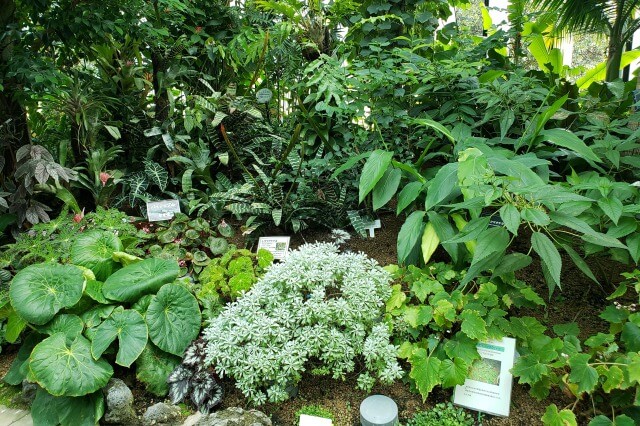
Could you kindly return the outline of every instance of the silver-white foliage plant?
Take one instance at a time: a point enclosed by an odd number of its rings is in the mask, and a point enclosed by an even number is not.
[[[377,379],[388,384],[402,376],[402,371],[397,361],[397,348],[389,343],[390,335],[388,328],[381,320],[383,305],[390,295],[390,275],[373,260],[360,253],[339,253],[337,245],[324,243],[303,245],[299,250],[291,252],[285,262],[273,265],[251,290],[226,307],[218,317],[211,322],[204,335],[208,342],[206,363],[212,364],[219,375],[232,377],[243,394],[255,404],[260,405],[267,401],[278,402],[288,399],[287,388],[298,383],[306,368],[315,374],[329,374],[335,378],[343,378],[354,370],[359,361],[366,367],[358,376],[358,386],[369,391]]]

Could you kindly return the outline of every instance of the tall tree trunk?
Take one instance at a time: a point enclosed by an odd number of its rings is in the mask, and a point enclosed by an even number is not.
[[[7,66],[12,56],[15,41],[9,37],[5,37],[0,43],[0,80],[4,87],[0,92],[0,140],[5,138],[9,143],[4,146],[0,145],[0,152],[4,157],[6,161],[3,171],[5,175],[12,174],[15,169],[15,152],[20,146],[31,143],[26,114],[23,108],[16,100],[16,94],[19,89],[14,79],[9,79],[5,77]],[[0,35],[6,31],[8,26],[14,22],[16,8],[14,0],[0,0]]]
[[[609,82],[613,81],[619,78],[620,74],[620,70],[622,54],[624,49],[623,43],[617,40],[612,36],[609,41],[607,62],[606,65],[606,81]]]
[[[159,74],[167,72],[164,66],[165,61],[160,52],[154,50],[152,53],[152,61],[153,83],[154,92],[155,114],[156,123],[161,124],[168,118],[169,108],[169,100],[166,88],[161,85],[159,79]]]

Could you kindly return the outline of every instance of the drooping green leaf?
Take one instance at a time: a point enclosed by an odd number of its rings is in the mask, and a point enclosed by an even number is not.
[[[551,221],[548,215],[543,211],[539,209],[535,208],[530,208],[526,207],[521,210],[521,216],[523,220],[530,222],[536,225],[544,227],[550,224]]]
[[[561,256],[552,241],[545,235],[539,232],[534,232],[531,238],[532,246],[534,250],[540,257],[547,269],[553,282],[557,287],[561,288],[560,279],[562,264]]]
[[[5,327],[5,332],[4,339],[9,343],[14,343],[16,342],[27,325],[27,322],[23,318],[19,316],[11,306],[7,307],[10,311],[7,317],[7,321]]]
[[[458,163],[450,163],[440,168],[434,178],[430,181],[425,202],[425,209],[428,210],[435,206],[447,198],[454,190],[458,184],[457,176],[458,170]]]
[[[30,323],[41,326],[51,320],[60,309],[73,306],[80,300],[85,279],[81,270],[74,266],[49,263],[31,265],[18,272],[12,281],[9,292],[12,306],[21,317]]]
[[[125,310],[120,306],[113,311],[111,315],[98,326],[92,340],[91,347],[91,352],[94,359],[98,359],[117,337],[119,346],[116,358],[116,363],[125,367],[129,367],[140,355],[146,346],[148,337],[148,331],[146,323],[141,314],[134,310]]]
[[[623,207],[622,203],[619,199],[612,197],[604,198],[597,201],[598,205],[607,216],[617,225],[620,218],[623,212]]]
[[[72,425],[75,426],[95,426],[103,416],[104,412],[104,398],[101,390],[88,395],[78,397],[58,396],[53,396],[42,389],[38,389],[34,400],[31,407],[31,414],[35,425],[44,426]]]
[[[116,270],[121,266],[111,258],[114,252],[123,250],[122,244],[119,238],[111,232],[99,230],[92,230],[80,234],[75,240],[71,248],[71,263],[91,269],[95,275],[97,281],[103,281]]]
[[[410,377],[415,380],[416,386],[424,401],[433,388],[440,383],[440,369],[441,361],[435,357],[430,357],[425,349],[416,347],[410,357],[411,368]]]
[[[438,236],[432,223],[428,222],[425,226],[421,242],[421,249],[424,263],[427,264],[440,243]]]
[[[397,212],[395,212],[399,215],[405,209],[420,195],[424,188],[424,184],[417,181],[407,183],[398,195]]]
[[[575,415],[571,410],[565,409],[558,411],[557,405],[553,404],[548,406],[542,418],[543,425],[548,426],[577,426],[577,423]]]
[[[452,142],[456,142],[453,136],[449,130],[441,124],[431,119],[425,118],[414,119],[414,123],[425,126],[430,127],[438,131],[448,138]]]
[[[586,262],[582,258],[572,247],[567,244],[561,244],[562,248],[567,252],[574,263],[581,271],[584,274],[593,281],[599,285],[600,285],[599,281],[596,278]]]
[[[397,248],[398,262],[402,265],[418,242],[422,234],[423,228],[423,219],[425,215],[425,211],[415,211],[406,219],[399,232],[397,242]]]
[[[350,169],[359,161],[370,156],[371,154],[370,152],[366,152],[349,158],[344,164],[334,171],[334,173],[330,176],[330,180],[334,180],[338,176],[345,171]]]
[[[515,121],[515,115],[514,111],[509,109],[505,109],[500,116],[500,139],[504,139],[506,135],[512,126]]]
[[[518,210],[514,205],[510,204],[506,204],[500,208],[499,212],[500,216],[508,231],[512,233],[513,235],[517,235],[518,230],[521,222],[521,216]]]
[[[38,384],[55,396],[82,396],[96,391],[105,386],[114,372],[108,362],[102,359],[95,361],[92,357],[90,351],[90,342],[80,335],[68,346],[66,342],[66,337],[64,333],[57,333],[36,345],[30,357],[29,368]]]
[[[201,316],[197,300],[188,290],[179,285],[167,284],[161,288],[157,295],[153,298],[146,312],[146,318],[149,329],[149,335],[152,341],[161,349],[172,354],[181,356],[186,348],[199,334],[201,323]]]
[[[627,248],[632,258],[637,265],[640,260],[640,233],[636,233],[627,237],[626,240]]]
[[[447,240],[453,238],[456,234],[454,228],[449,221],[446,215],[436,213],[435,211],[429,211],[427,214],[429,221],[432,224],[438,238],[441,241]],[[446,242],[441,245],[451,257],[452,262],[456,265],[459,261],[459,245],[455,243],[450,243]]]
[[[504,257],[500,263],[495,269],[492,276],[503,276],[524,268],[528,266],[532,263],[532,259],[530,256],[520,253],[510,253]]]
[[[401,180],[402,172],[396,168],[387,168],[383,176],[376,185],[373,190],[373,207],[374,211],[387,204],[396,193]]]
[[[603,162],[582,140],[580,140],[577,136],[566,129],[557,128],[553,129],[543,130],[539,133],[543,140],[550,142],[554,144],[571,150],[586,159],[596,162]]]
[[[165,396],[168,390],[167,378],[175,368],[181,362],[181,358],[162,351],[149,341],[146,347],[136,361],[136,375],[137,379],[144,383],[148,391],[158,396]]]
[[[156,258],[149,258],[127,266],[117,271],[106,279],[103,285],[103,294],[108,299],[124,302],[132,302],[137,300],[142,296],[146,294],[152,294],[159,290],[162,286],[175,280],[179,273],[179,267],[176,261]]]
[[[378,182],[383,176],[390,164],[393,156],[393,152],[380,150],[376,150],[371,153],[364,166],[360,177],[359,188],[359,202],[361,203],[369,192],[371,192]]]

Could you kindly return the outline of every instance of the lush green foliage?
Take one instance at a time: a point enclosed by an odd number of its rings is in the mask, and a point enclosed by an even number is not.
[[[175,355],[181,355],[190,342],[199,335],[201,324],[198,302],[188,289],[175,282],[180,269],[175,261],[153,258],[143,260],[130,256],[119,255],[122,244],[114,234],[106,231],[94,230],[79,234],[71,244],[71,256],[79,265],[48,262],[30,265],[19,271],[11,282],[9,294],[12,307],[19,321],[19,330],[10,330],[12,342],[27,328],[34,330],[24,336],[22,348],[4,380],[15,385],[26,379],[41,386],[32,409],[38,419],[45,406],[60,406],[61,423],[67,422],[78,404],[86,407],[87,420],[93,424],[99,420],[103,412],[101,390],[113,374],[112,361],[123,367],[129,367],[136,362],[139,379],[147,383],[151,392],[166,394],[166,378],[176,364]],[[160,367],[162,363],[170,364],[165,375]],[[104,283],[95,279],[99,275],[105,278]],[[114,260],[105,268],[105,259]],[[9,315],[8,326],[13,317]]]
[[[417,413],[408,421],[407,426],[471,426],[475,425],[473,418],[461,408],[455,407],[450,403],[439,403],[427,411],[422,411]]]
[[[299,418],[301,414],[331,419],[333,422],[334,416],[331,411],[327,409],[320,405],[306,405],[299,409],[296,413],[296,418]]]
[[[224,308],[219,316],[211,320],[204,334],[207,344],[207,363],[213,366],[219,375],[234,377],[237,386],[249,400],[259,405],[268,401],[275,402],[285,401],[289,396],[287,389],[298,384],[304,371],[343,379],[356,370],[356,361],[363,360],[365,369],[358,375],[358,386],[364,389],[371,389],[377,379],[387,384],[403,375],[396,358],[397,348],[389,343],[389,331],[386,325],[378,322],[381,308],[389,294],[390,275],[365,255],[352,253],[339,254],[335,245],[318,243],[306,245],[290,253],[286,262],[273,265],[261,279],[246,293]]]
[[[480,358],[475,345],[488,339],[498,339],[511,334],[511,328],[520,322],[536,321],[532,318],[506,318],[511,307],[544,306],[544,302],[529,286],[518,280],[505,280],[498,277],[480,277],[464,284],[465,271],[457,272],[450,264],[436,263],[421,269],[410,265],[406,270],[390,266],[398,283],[393,286],[393,291],[386,304],[386,321],[392,326],[394,343],[399,345],[398,357],[408,360],[411,367],[409,375],[417,390],[425,400],[436,385],[448,388],[463,384],[469,373],[474,361]]]
[[[266,270],[273,263],[273,255],[268,250],[260,249],[256,254],[244,249],[237,249],[233,246],[221,257],[212,259],[199,275],[196,295],[202,307],[205,318],[212,319],[219,314],[224,305],[235,300],[244,293],[249,291]]]

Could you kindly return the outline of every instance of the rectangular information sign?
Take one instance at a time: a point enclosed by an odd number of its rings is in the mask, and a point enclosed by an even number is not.
[[[508,416],[510,408],[512,384],[513,378],[510,370],[513,366],[516,354],[515,349],[516,340],[506,337],[499,341],[491,341],[478,343],[477,348],[481,358],[473,362],[468,376],[464,384],[456,386],[454,393],[454,404],[478,411],[500,416]]]
[[[260,237],[258,243],[258,249],[265,249],[271,252],[276,260],[284,260],[287,256],[289,248],[290,240],[290,236],[272,236],[268,237]]]
[[[164,201],[147,202],[147,217],[149,222],[161,221],[168,220],[172,219],[176,213],[180,213],[180,209],[179,200],[162,200]]]

